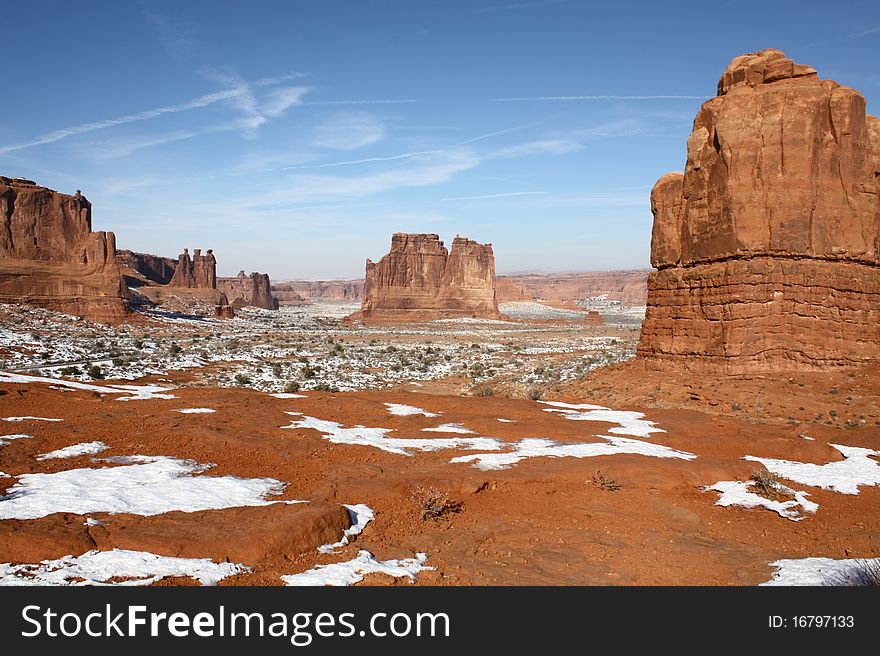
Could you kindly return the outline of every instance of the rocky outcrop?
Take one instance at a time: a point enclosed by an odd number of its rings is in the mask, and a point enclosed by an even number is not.
[[[92,232],[91,203],[78,191],[73,196],[60,193],[27,180],[0,177],[0,297],[0,303],[28,303],[101,321],[116,321],[126,314],[128,306],[128,292],[115,257],[115,235],[111,232]]]
[[[120,256],[120,261],[125,262],[124,269],[127,273],[127,279],[134,277],[142,283],[137,288],[138,295],[151,303],[162,306],[167,310],[200,314],[210,314],[213,308],[213,315],[220,318],[233,318],[234,312],[222,290],[218,289],[216,270],[216,260],[210,248],[203,256],[200,249],[195,249],[191,258],[188,249],[184,249],[174,265],[173,273],[167,283],[160,282],[165,276],[153,273],[159,267],[167,276],[167,269],[174,261],[167,258],[136,253],[131,256]],[[132,267],[129,262],[143,266],[152,273],[146,274],[139,268]]]
[[[398,233],[393,235],[390,253],[376,263],[367,259],[363,305],[358,317],[366,321],[390,321],[427,320],[446,317],[484,317],[495,318],[499,316],[495,292],[495,276],[494,255],[490,244],[480,244],[457,235],[449,252],[436,234],[416,234]]]
[[[279,302],[272,294],[272,286],[268,275],[254,272],[247,276],[244,271],[240,271],[237,277],[227,278],[222,277],[217,279],[217,286],[226,296],[229,302],[234,308],[245,307],[253,307],[271,310],[278,310]]]
[[[604,326],[605,322],[599,312],[595,310],[588,311],[584,321],[586,325],[599,326]]]
[[[126,275],[129,286],[139,286],[143,284],[151,284],[166,285],[170,283],[177,265],[177,261],[170,258],[126,250],[117,250],[117,258]]]
[[[217,289],[216,260],[210,248],[203,257],[200,249],[195,249],[191,260],[189,251],[185,248],[183,253],[178,258],[178,263],[169,285],[173,287],[210,289]]]
[[[685,171],[662,176],[650,194],[654,220],[650,260],[657,269],[649,278],[648,307],[637,354],[653,366],[681,364],[729,371],[772,370],[865,364],[880,359],[880,120],[866,115],[864,96],[852,89],[819,77],[814,69],[796,64],[775,49],[735,58],[719,80],[717,96],[702,104],[690,136]]]
[[[629,307],[646,305],[648,270],[622,270],[624,271],[585,272],[554,274],[534,274],[499,276],[497,280],[497,295],[499,303],[528,300],[546,301],[567,305],[571,305],[586,299],[603,296]]]

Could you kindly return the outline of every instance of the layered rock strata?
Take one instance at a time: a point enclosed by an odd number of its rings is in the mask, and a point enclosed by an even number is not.
[[[113,232],[92,232],[91,204],[79,191],[74,195],[67,195],[38,185],[31,181],[0,176],[0,303],[27,303],[100,321],[117,321],[126,314],[128,307],[128,292],[115,256],[115,237]]]
[[[240,271],[237,277],[231,278],[217,278],[217,288],[225,294],[230,304],[235,308],[244,307],[253,307],[271,310],[277,310],[279,306],[279,300],[273,296],[271,282],[268,275],[254,272],[247,276],[244,271]]]
[[[367,260],[363,302],[359,318],[364,320],[388,321],[427,320],[439,318],[470,317],[498,318],[499,314],[495,292],[495,273],[494,256],[491,244],[479,244],[463,237],[456,236],[449,252],[436,234],[416,234],[398,233],[392,236],[391,251],[377,263]]]
[[[648,284],[648,307],[638,350],[639,357],[653,366],[687,365],[731,372],[860,365],[880,360],[880,120],[867,114],[865,98],[853,89],[819,77],[814,69],[794,63],[776,49],[734,58],[718,83],[718,95],[702,105],[690,134],[685,172],[663,175],[650,194],[654,218],[651,249],[652,272]]]

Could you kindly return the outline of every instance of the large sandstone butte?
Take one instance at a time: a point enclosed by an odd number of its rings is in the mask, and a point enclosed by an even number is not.
[[[654,219],[650,261],[657,270],[650,275],[647,312],[637,353],[650,365],[683,363],[731,372],[864,365],[880,357],[880,120],[866,114],[866,100],[859,92],[829,80],[821,80],[814,69],[794,63],[776,49],[735,58],[719,80],[717,96],[704,103],[695,120],[684,173],[668,173],[657,182],[650,197]]]
[[[217,286],[226,296],[230,304],[235,308],[247,306],[271,310],[278,310],[280,301],[272,295],[272,286],[268,274],[254,272],[247,276],[244,271],[240,271],[237,277],[222,277],[217,279]]]
[[[128,307],[127,289],[115,257],[115,235],[111,232],[91,232],[91,203],[79,193],[71,196],[38,185],[32,181],[0,177],[0,302],[28,303],[101,321],[116,321],[124,316]]]
[[[436,234],[417,234],[397,233],[392,236],[391,251],[377,263],[367,260],[363,302],[359,318],[368,321],[386,321],[429,320],[439,318],[472,317],[498,318],[499,314],[495,292],[495,273],[494,256],[491,244],[479,244],[464,237],[456,236],[449,252]]]

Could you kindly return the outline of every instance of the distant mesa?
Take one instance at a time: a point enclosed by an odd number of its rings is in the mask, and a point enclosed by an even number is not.
[[[251,307],[273,310],[279,309],[279,300],[273,296],[271,282],[268,274],[254,272],[247,276],[244,271],[240,271],[237,277],[231,278],[217,278],[217,287],[225,294],[229,302],[234,308]]]
[[[27,303],[100,321],[119,321],[128,311],[128,291],[115,256],[115,235],[111,232],[93,232],[91,228],[92,205],[78,190],[75,195],[67,195],[38,185],[33,181],[0,177],[0,303]]]
[[[604,326],[605,322],[599,312],[595,310],[589,310],[584,320],[586,325],[599,326]]]
[[[605,295],[610,301],[619,301],[621,305],[629,307],[640,307],[646,305],[648,269],[632,270],[546,274],[500,275],[497,280],[497,295],[499,303],[530,300],[543,301],[574,307],[582,300]]]
[[[661,177],[650,194],[654,219],[651,250],[653,272],[649,277],[647,311],[637,355],[652,367],[684,365],[731,372],[864,365],[880,358],[880,119],[867,115],[865,98],[857,91],[829,80],[821,80],[814,69],[795,63],[776,49],[735,57],[720,79],[717,96],[702,104],[688,140],[686,170]]]
[[[318,299],[343,302],[359,301],[363,300],[364,279],[354,279],[352,280],[322,280],[314,281],[298,280],[276,283],[272,284],[272,292],[282,305],[288,304],[297,305],[310,302],[314,299]]]
[[[494,256],[491,244],[481,244],[457,235],[449,252],[436,234],[419,234],[397,233],[392,236],[391,251],[376,263],[367,260],[362,309],[351,318],[366,321],[420,321],[441,318],[473,317],[500,318],[496,297],[496,282]]]

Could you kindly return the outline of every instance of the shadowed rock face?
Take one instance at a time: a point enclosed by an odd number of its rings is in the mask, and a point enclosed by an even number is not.
[[[717,96],[702,104],[689,139],[685,172],[663,175],[650,194],[654,220],[650,261],[657,269],[649,278],[648,308],[638,353],[652,364],[685,363],[737,371],[863,364],[880,358],[880,160],[880,120],[865,114],[865,98],[853,89],[819,78],[814,69],[796,64],[775,49],[735,58],[719,80]]]
[[[254,272],[247,276],[244,271],[240,271],[237,277],[231,278],[217,278],[217,288],[224,293],[232,306],[236,308],[248,306],[272,310],[277,310],[279,306],[278,299],[273,296],[271,283],[268,275]]]
[[[480,244],[462,237],[455,237],[450,253],[436,234],[414,234],[398,233],[392,236],[391,251],[377,263],[367,260],[363,303],[360,317],[366,320],[425,320],[444,317],[499,317],[495,293],[495,276],[494,255],[490,244]]]
[[[26,180],[12,179],[0,176],[0,302],[24,302],[101,321],[119,320],[127,311],[127,289],[115,257],[115,235],[111,232],[91,232],[91,203],[78,192],[73,196],[59,193]]]
[[[117,250],[117,257],[120,263],[136,274],[140,274],[141,279],[132,277],[128,286],[138,286],[152,283],[166,286],[171,280],[177,265],[177,261],[169,258],[143,253],[134,252],[129,250]]]

